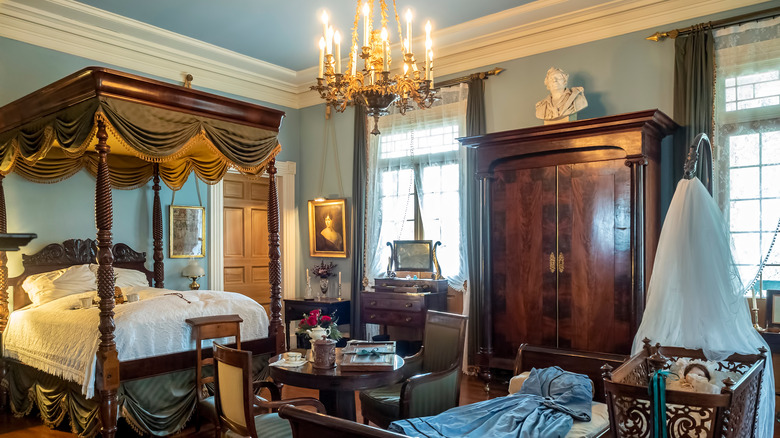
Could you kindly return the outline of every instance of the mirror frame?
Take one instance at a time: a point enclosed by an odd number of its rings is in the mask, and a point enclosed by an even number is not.
[[[393,258],[395,269],[395,271],[429,272],[433,272],[434,269],[433,264],[433,242],[430,240],[397,240],[393,242]],[[424,266],[403,266],[399,256],[400,249],[407,247],[415,246],[418,245],[427,245],[427,260]]]

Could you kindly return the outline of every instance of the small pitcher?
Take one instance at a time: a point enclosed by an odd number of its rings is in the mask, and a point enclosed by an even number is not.
[[[312,346],[312,350],[314,362],[312,366],[315,368],[324,369],[329,369],[335,367],[336,349],[337,341],[323,337],[313,342]]]

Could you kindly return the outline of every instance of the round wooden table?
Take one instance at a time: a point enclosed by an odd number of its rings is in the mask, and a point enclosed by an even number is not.
[[[355,396],[354,391],[381,387],[393,384],[401,380],[403,376],[402,369],[405,360],[396,354],[394,358],[393,370],[383,371],[341,371],[339,364],[342,356],[341,349],[337,349],[336,360],[336,366],[331,369],[316,369],[310,361],[300,367],[290,368],[275,366],[270,366],[270,376],[274,381],[294,386],[319,390],[319,399],[324,404],[329,415],[356,421]],[[269,361],[273,363],[281,359],[282,355],[277,355]],[[311,359],[311,349],[306,354],[307,359]]]

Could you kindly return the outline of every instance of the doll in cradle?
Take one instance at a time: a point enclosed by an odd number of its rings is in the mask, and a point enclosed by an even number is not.
[[[667,389],[672,390],[716,394],[720,393],[720,387],[710,382],[713,374],[703,362],[694,361],[684,364],[678,361],[679,369],[682,369],[682,373],[678,372],[676,373],[679,378],[671,377],[667,383]]]

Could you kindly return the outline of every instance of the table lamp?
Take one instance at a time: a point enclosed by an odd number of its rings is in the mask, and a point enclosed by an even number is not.
[[[182,276],[189,278],[193,281],[188,287],[192,290],[198,290],[200,287],[196,280],[204,276],[205,272],[204,268],[197,262],[193,259],[190,259],[189,263],[186,265],[182,271]]]

